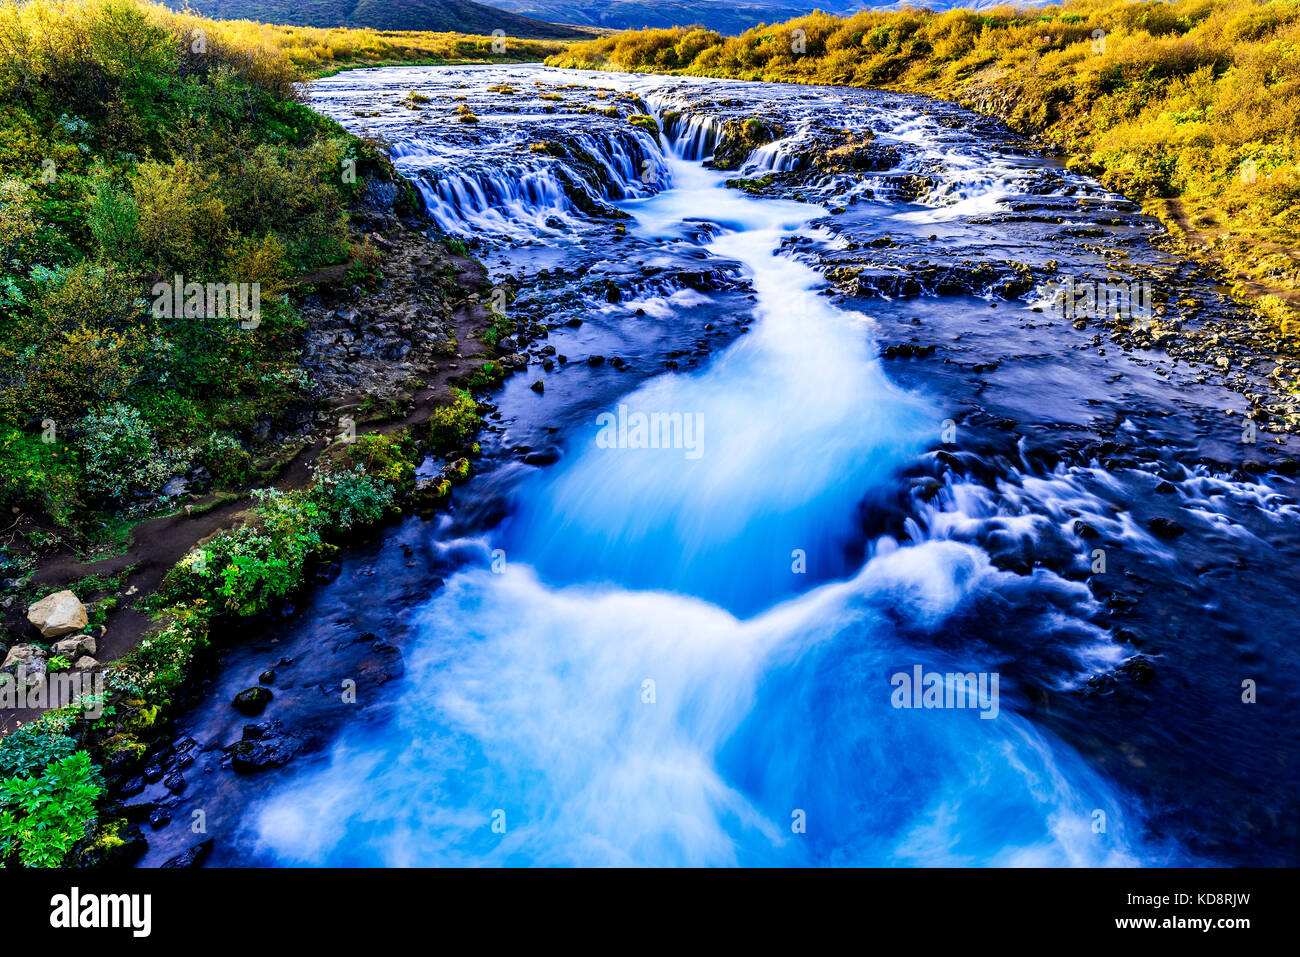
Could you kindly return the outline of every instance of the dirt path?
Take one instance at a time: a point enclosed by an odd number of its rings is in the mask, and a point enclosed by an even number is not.
[[[1235,273],[1228,268],[1215,244],[1216,238],[1229,235],[1225,230],[1208,231],[1197,227],[1192,223],[1185,206],[1179,197],[1150,201],[1147,208],[1168,226],[1172,224],[1182,235],[1175,237],[1195,248],[1196,253],[1211,263],[1221,275],[1239,284],[1252,297],[1273,296],[1286,302],[1294,308],[1300,309],[1300,290],[1288,289],[1266,283],[1243,273]],[[1276,243],[1268,242],[1257,242],[1254,247],[1262,252],[1282,254],[1300,266],[1300,262],[1294,250]]]

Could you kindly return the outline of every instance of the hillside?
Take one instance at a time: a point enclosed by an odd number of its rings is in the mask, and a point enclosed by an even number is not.
[[[711,0],[666,0],[656,3],[647,3],[642,0],[502,0],[497,6],[519,14],[550,21],[621,30],[645,27],[659,28],[692,25],[701,25],[728,35],[740,33],[762,22],[779,22],[807,13],[814,7],[840,9],[835,3],[803,4],[789,0],[744,0],[735,4]],[[861,4],[849,3],[848,7],[855,8]]]
[[[452,32],[491,36],[495,30],[503,30],[508,37],[543,39],[560,39],[580,37],[588,35],[571,27],[537,20],[468,0],[312,0],[194,0],[174,7],[186,6],[203,15],[222,20],[252,20],[275,24],[300,26],[368,28],[389,31]]]
[[[761,23],[779,23],[817,10],[838,15],[850,15],[863,9],[892,10],[905,6],[948,9],[960,6],[971,10],[995,7],[999,0],[912,0],[906,3],[880,3],[867,0],[745,0],[735,3],[724,0],[666,0],[650,3],[645,0],[497,0],[494,5],[518,14],[549,21],[619,30],[699,25],[726,35],[736,35]]]

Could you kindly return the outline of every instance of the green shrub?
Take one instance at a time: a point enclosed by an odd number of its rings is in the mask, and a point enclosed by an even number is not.
[[[29,434],[0,425],[0,507],[11,508],[15,507],[36,509],[48,515],[61,526],[70,522],[79,503],[78,494],[79,483],[76,459],[67,443],[45,443],[40,435]]]
[[[378,478],[367,474],[360,465],[346,471],[317,473],[316,481],[310,489],[310,497],[320,505],[325,526],[346,531],[378,522],[392,505],[395,497],[393,486]]]
[[[182,683],[187,676],[194,656],[208,644],[210,607],[207,602],[200,598],[187,602],[178,602],[167,608],[165,623],[156,630],[146,633],[130,652],[113,663],[106,673],[106,684],[112,691],[165,704],[171,691]],[[203,553],[194,551],[167,576],[185,575]]]
[[[50,763],[40,777],[12,777],[0,782],[0,857],[16,856],[25,867],[58,867],[63,863],[68,853],[95,826],[97,802],[104,788],[101,774],[86,752],[80,751]]]
[[[471,436],[478,428],[480,419],[477,404],[466,389],[452,389],[452,403],[436,408],[430,417],[430,438],[435,451],[442,452],[452,451],[462,448]]]
[[[76,742],[69,733],[78,718],[70,710],[46,711],[36,719],[0,738],[0,777],[28,777],[41,772],[51,763],[69,757],[76,749]]]
[[[79,442],[85,487],[92,496],[114,503],[124,502],[134,494],[155,492],[176,470],[176,458],[160,451],[148,424],[136,409],[121,403],[116,403],[100,411],[89,414],[79,424]]]
[[[199,450],[196,461],[208,470],[215,486],[228,489],[240,488],[248,479],[253,465],[251,454],[232,435],[213,432]]]

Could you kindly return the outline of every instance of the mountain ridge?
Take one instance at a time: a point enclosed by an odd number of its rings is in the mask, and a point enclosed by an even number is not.
[[[573,39],[589,37],[591,33],[568,25],[549,22],[469,0],[306,0],[188,0],[186,5],[195,12],[214,19],[255,21],[290,26],[367,28],[389,31],[453,32],[487,36],[499,29],[508,37],[538,39]]]

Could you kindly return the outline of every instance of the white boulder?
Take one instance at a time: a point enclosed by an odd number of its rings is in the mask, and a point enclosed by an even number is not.
[[[89,622],[84,604],[69,590],[64,590],[47,596],[29,607],[27,613],[28,620],[39,630],[44,638],[57,638],[81,632]]]

